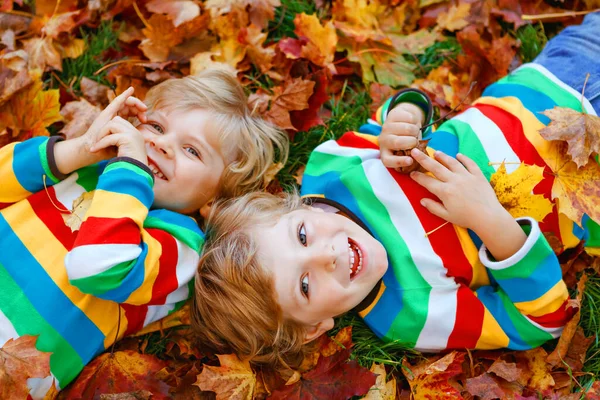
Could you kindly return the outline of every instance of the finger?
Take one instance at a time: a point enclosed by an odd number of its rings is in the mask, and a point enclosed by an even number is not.
[[[412,157],[406,156],[398,156],[390,153],[383,156],[382,154],[382,161],[384,165],[388,168],[395,168],[406,167],[412,165],[414,161]]]
[[[408,109],[404,107],[404,103],[396,107],[389,112],[385,121],[394,123],[398,122],[402,122],[412,124],[416,124],[420,122],[416,116]]]
[[[441,203],[429,198],[424,198],[420,200],[420,204],[430,212],[435,215],[445,220],[448,220],[449,214],[445,207]]]
[[[112,114],[112,116],[117,115],[118,111],[122,108],[125,103],[126,100],[132,95],[134,91],[133,87],[130,87],[127,89],[113,100],[106,108],[105,111],[106,111]]]
[[[425,117],[425,113],[424,112],[421,108],[414,104],[406,102],[407,103],[401,103],[395,108],[399,108],[404,110],[412,114],[414,119],[413,118],[414,123],[420,126],[421,126]]]
[[[447,168],[452,171],[458,173],[466,171],[465,167],[458,161],[454,158],[440,151],[435,151],[434,155],[435,159]]]
[[[432,173],[438,179],[445,182],[450,178],[450,172],[447,167],[446,167],[436,160],[429,157],[417,148],[411,149],[411,156],[424,168],[428,171]]]
[[[420,128],[416,125],[411,123],[399,122],[391,122],[385,124],[383,134],[386,135],[404,136],[408,136],[416,138],[419,138],[421,133]]]
[[[483,175],[483,173],[477,164],[470,158],[458,152],[457,156],[457,160],[461,162],[464,166],[471,174],[478,175]]]
[[[126,99],[125,105],[129,107],[134,107],[141,111],[145,111],[147,110],[147,106],[139,99],[133,96],[131,96]]]
[[[439,197],[442,190],[442,186],[444,183],[437,179],[421,172],[415,171],[410,174],[411,178],[417,183],[422,186],[430,192],[434,194]]]
[[[122,139],[123,133],[114,133],[116,134],[111,134],[104,137],[91,147],[90,150],[92,152],[96,152],[110,147],[117,146],[117,148]]]
[[[404,150],[411,149],[417,146],[419,140],[415,137],[409,136],[386,135],[381,137],[380,142],[381,147],[391,151],[398,150]]]

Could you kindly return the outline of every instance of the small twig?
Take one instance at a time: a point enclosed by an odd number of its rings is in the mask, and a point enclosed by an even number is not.
[[[7,10],[5,11],[0,11],[0,14],[5,14],[21,16],[32,18],[36,16],[32,14],[24,11],[14,10]]]
[[[144,17],[139,8],[135,0],[133,3],[134,10],[135,8],[136,13],[143,23],[147,29],[152,30],[154,29],[152,27]]]
[[[586,114],[585,113],[585,110],[583,102],[584,98],[585,89],[587,84],[587,82],[590,76],[590,73],[587,73],[586,76],[583,86],[581,96],[581,105],[582,113]]]
[[[449,224],[449,221],[446,221],[445,223],[439,226],[431,231],[425,233],[425,237],[427,237],[434,233],[435,232],[442,228],[448,224]]]
[[[560,13],[553,13],[534,15],[522,15],[521,18],[523,20],[535,20],[548,19],[566,17],[570,17],[589,14],[600,10],[600,7],[599,9],[584,11],[567,11]]]
[[[68,93],[72,94],[73,96],[77,98],[77,100],[80,100],[79,96],[76,95],[73,90],[72,86],[69,86],[60,79],[57,74],[53,71],[52,70],[51,74],[58,82],[58,83],[66,89]]]
[[[102,72],[103,71],[113,66],[126,63],[139,63],[141,64],[146,62],[146,61],[138,59],[128,59],[126,60],[120,60],[106,65],[97,70],[93,75],[95,76]]]
[[[460,103],[443,116],[432,122],[421,127],[422,132],[427,128],[449,117],[451,113],[452,113],[465,102],[469,95],[472,90],[477,83],[477,81],[473,81],[475,82],[472,82],[468,91]]]

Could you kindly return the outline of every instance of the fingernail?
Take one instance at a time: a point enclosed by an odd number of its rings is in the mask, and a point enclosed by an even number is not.
[[[425,202],[422,198],[422,200],[420,200],[420,204],[423,206],[425,206]]]
[[[415,148],[414,147],[411,151],[411,154],[415,155],[419,155],[421,153],[419,149]]]

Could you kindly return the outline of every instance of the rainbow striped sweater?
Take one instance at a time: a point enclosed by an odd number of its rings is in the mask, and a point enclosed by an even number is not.
[[[527,217],[518,220],[528,237],[524,246],[510,258],[499,262],[492,259],[477,236],[466,229],[450,224],[428,212],[419,202],[421,198],[434,196],[407,176],[385,168],[381,163],[375,125],[383,123],[389,102],[375,114],[372,125],[362,130],[372,134],[349,132],[336,141],[328,141],[316,148],[311,155],[303,177],[302,195],[332,205],[338,204],[359,219],[384,246],[388,254],[389,267],[381,281],[357,310],[375,333],[385,340],[396,341],[421,351],[436,351],[453,348],[491,349],[496,348],[529,349],[560,335],[570,313],[566,308],[568,294],[557,259],[541,232],[552,231],[570,248],[584,237],[589,245],[598,246],[599,234],[598,225],[586,217],[582,228],[554,212],[540,224]],[[581,110],[581,95],[565,85],[541,65],[527,64],[486,89],[483,96],[465,111],[428,134],[430,147],[454,156],[459,152],[474,159],[488,179],[499,166],[488,162],[514,161],[546,166],[544,159],[545,142],[537,131],[550,121],[539,112],[557,105]],[[534,191],[550,198],[553,176],[547,175]],[[589,102],[583,101],[588,113],[595,114]],[[517,165],[508,164],[509,173]]]
[[[190,295],[190,286],[204,240],[204,234],[192,218],[164,209],[151,210],[154,179],[147,167],[131,159],[119,158],[81,169],[67,176],[61,176],[54,163],[54,145],[57,139],[37,137],[20,143],[14,143],[0,148],[0,346],[10,339],[26,335],[39,335],[36,346],[40,351],[52,353],[50,360],[51,372],[59,389],[73,380],[86,364],[115,341],[167,315],[183,303]],[[91,199],[88,210],[81,215],[80,227],[73,231],[65,221],[79,218],[69,212],[85,193]],[[48,389],[53,379],[49,377],[39,386]]]

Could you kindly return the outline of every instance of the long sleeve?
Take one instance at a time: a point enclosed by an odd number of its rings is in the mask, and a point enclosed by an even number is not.
[[[192,218],[166,210],[149,211],[153,201],[153,176],[146,166],[134,160],[121,158],[111,161],[100,176],[92,202],[81,226],[73,247],[64,260],[70,283],[84,292],[106,300],[135,305],[152,305],[177,302],[186,299],[189,294],[187,285],[192,278],[204,238],[198,226]]]
[[[23,142],[17,142],[9,144],[0,149],[0,209],[24,199],[35,193],[44,189],[44,185],[48,188],[66,177],[57,170],[54,160],[54,145],[62,138],[56,137],[36,137]]]

